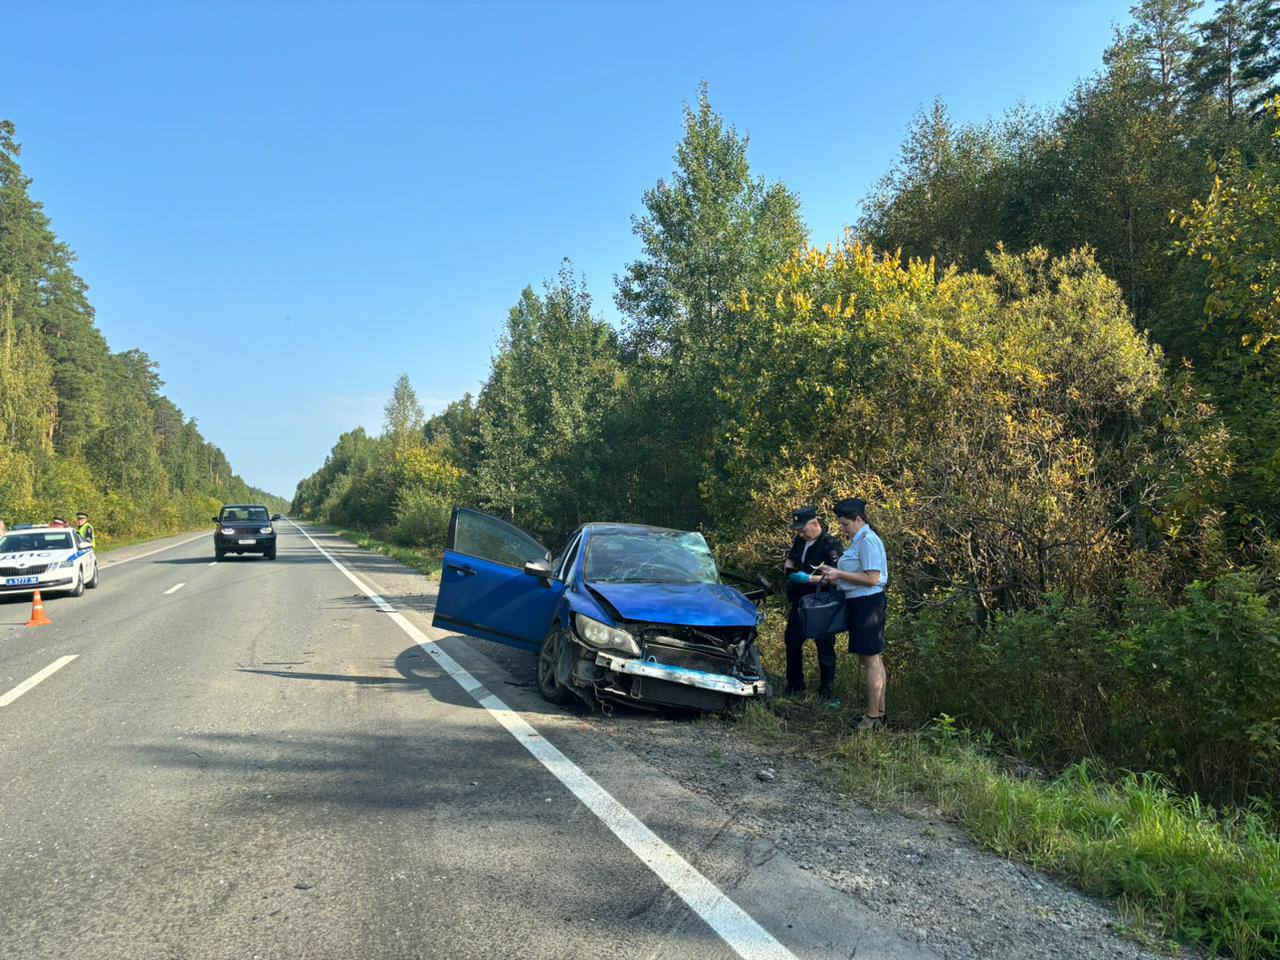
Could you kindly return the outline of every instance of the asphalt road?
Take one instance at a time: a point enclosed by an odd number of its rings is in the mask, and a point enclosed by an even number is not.
[[[547,958],[916,957],[929,955],[883,931],[856,905],[803,872],[774,849],[570,714],[548,707],[502,659],[430,628],[430,597],[399,590],[409,574],[393,562],[312,530],[314,542],[286,522],[276,562],[250,557],[213,562],[211,535],[161,541],[108,556],[97,591],[45,601],[53,625],[28,630],[29,598],[0,598],[0,700],[57,662],[61,667],[0,707],[0,956],[4,958]],[[373,601],[319,547],[379,596]]]

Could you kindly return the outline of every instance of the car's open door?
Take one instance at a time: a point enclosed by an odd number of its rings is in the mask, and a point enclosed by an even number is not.
[[[551,557],[547,549],[527,534],[503,520],[470,509],[455,507],[451,519],[433,625],[439,628],[537,651],[549,630],[555,604],[565,586],[561,580],[525,573],[525,563],[544,563]]]

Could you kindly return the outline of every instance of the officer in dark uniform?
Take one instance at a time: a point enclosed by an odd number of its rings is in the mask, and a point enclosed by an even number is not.
[[[805,640],[798,606],[800,598],[816,590],[816,583],[805,583],[790,579],[792,573],[812,574],[821,564],[834,565],[845,551],[842,542],[830,534],[817,516],[816,507],[805,507],[794,511],[792,527],[797,533],[783,567],[788,575],[787,592],[790,608],[785,633],[786,661],[786,681],[785,694],[798,694],[804,691],[803,650]],[[820,675],[820,698],[831,698],[836,669],[835,634],[814,638],[817,647]]]

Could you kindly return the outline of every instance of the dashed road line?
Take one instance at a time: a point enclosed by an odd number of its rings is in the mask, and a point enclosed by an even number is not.
[[[305,530],[290,520],[297,530],[351,582],[444,669],[478,703],[590,810],[607,828],[719,935],[742,960],[796,960],[793,954],[629,810],[444,651],[320,545]]]
[[[75,659],[79,655],[66,655],[57,660],[0,697],[0,707],[7,706],[40,683]]]
[[[174,593],[186,585],[185,582],[182,582],[177,584],[165,591],[164,590],[164,595],[170,595]]]

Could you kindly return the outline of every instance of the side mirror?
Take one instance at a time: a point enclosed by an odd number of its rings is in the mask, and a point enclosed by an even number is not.
[[[545,560],[539,561],[530,561],[525,564],[523,570],[525,574],[536,577],[541,580],[550,580],[552,575],[549,563]]]
[[[220,522],[218,517],[216,516],[215,516],[211,518],[211,521],[216,524]]]
[[[280,514],[274,514],[271,518],[272,521],[278,521],[282,519]]]

